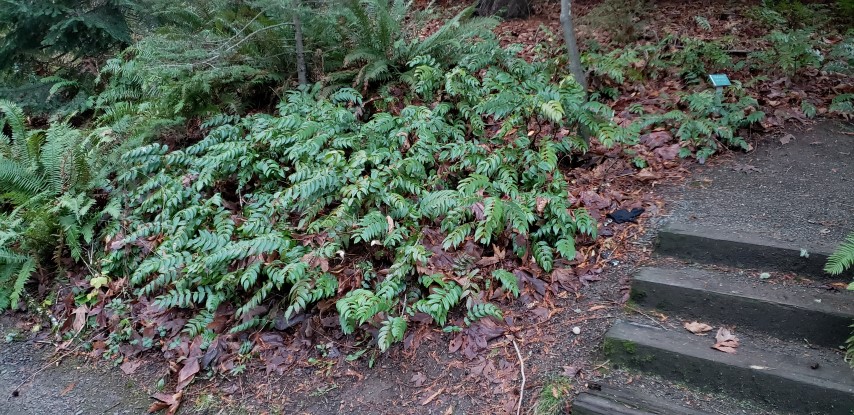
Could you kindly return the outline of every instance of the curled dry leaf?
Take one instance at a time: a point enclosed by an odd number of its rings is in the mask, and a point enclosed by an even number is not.
[[[395,228],[395,224],[393,219],[391,216],[387,215],[386,217],[387,225],[387,231],[388,233],[392,233],[393,232]]]
[[[716,343],[712,347],[712,348],[723,352],[732,354],[736,353],[736,349],[739,345],[739,341],[737,337],[729,330],[723,327],[718,330],[716,337]]]
[[[683,324],[684,328],[690,332],[697,335],[704,335],[713,329],[709,324],[701,323],[696,321],[691,322],[687,322]]]
[[[179,391],[175,394],[157,393],[151,396],[157,401],[152,403],[148,409],[148,413],[152,413],[167,409],[166,415],[172,415],[176,414],[180,406],[183,395],[183,391]]]

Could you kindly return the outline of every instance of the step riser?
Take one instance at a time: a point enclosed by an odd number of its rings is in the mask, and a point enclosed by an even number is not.
[[[632,287],[632,301],[643,307],[659,310],[665,313],[674,313],[684,318],[707,323],[722,322],[731,327],[747,327],[783,339],[808,342],[819,345],[833,347],[843,345],[850,335],[851,317],[843,314],[834,314],[813,309],[799,307],[732,294],[672,285],[640,279],[634,281]]]
[[[672,334],[647,328],[640,331],[652,331],[653,335],[635,332],[623,325],[621,329],[612,329],[606,337],[605,350],[607,356],[614,363],[624,365],[713,392],[724,393],[737,398],[752,400],[771,407],[801,414],[851,415],[851,410],[854,406],[854,387],[844,387],[827,379],[819,377],[820,371],[808,372],[808,367],[803,370],[779,369],[758,370],[747,367],[744,359],[757,359],[754,365],[771,367],[777,361],[762,361],[763,357],[735,356],[709,350],[707,345],[701,345],[698,340],[686,337],[676,337]]]
[[[649,391],[628,391],[606,388],[598,391],[590,390],[582,393],[573,401],[572,415],[676,415],[709,415],[709,414],[681,406],[669,401],[650,396]]]
[[[626,407],[621,403],[605,398],[586,394],[582,394],[573,402],[572,415],[649,415],[652,413]]]
[[[809,251],[809,257],[802,257],[800,248],[769,245],[761,241],[754,241],[749,238],[742,239],[730,238],[679,229],[666,229],[659,232],[657,241],[656,254],[675,257],[700,263],[719,264],[731,267],[793,272],[812,277],[830,277],[823,271],[829,253]]]

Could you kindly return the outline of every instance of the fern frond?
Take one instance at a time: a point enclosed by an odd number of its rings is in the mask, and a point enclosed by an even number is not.
[[[847,235],[845,240],[828,258],[827,264],[825,266],[824,271],[832,275],[839,275],[854,265],[854,233]]]

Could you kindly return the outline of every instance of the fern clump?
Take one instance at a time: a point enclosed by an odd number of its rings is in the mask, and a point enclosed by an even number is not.
[[[679,153],[679,157],[693,156],[702,162],[723,147],[734,147],[749,151],[750,147],[745,138],[738,135],[739,130],[760,122],[766,114],[758,110],[758,104],[755,99],[743,93],[737,84],[731,91],[735,92],[732,100],[720,98],[712,91],[705,91],[682,96],[680,102],[684,104],[684,110],[676,107],[666,113],[644,115],[639,123],[642,129],[655,126],[668,128],[682,144]]]
[[[766,49],[753,53],[752,56],[762,68],[778,68],[782,74],[790,77],[807,68],[820,68],[825,58],[823,53],[812,38],[812,32],[805,30],[783,32],[774,30],[765,39],[769,45]]]
[[[487,301],[487,293],[500,288],[517,296],[520,288],[516,276],[504,270],[482,275],[475,270],[435,273],[428,264],[436,248],[451,253],[467,244],[505,246],[520,257],[530,256],[544,271],[552,270],[554,258],[574,259],[577,235],[596,236],[596,223],[586,211],[568,205],[568,184],[558,169],[558,158],[586,148],[583,138],[536,135],[537,129],[583,125],[602,142],[611,145],[635,139],[632,132],[611,123],[612,110],[599,103],[585,101],[583,91],[570,77],[553,84],[540,65],[529,63],[496,46],[488,60],[481,55],[465,56],[449,70],[431,56],[419,56],[408,63],[411,104],[396,112],[380,112],[363,121],[363,97],[354,89],[342,89],[326,97],[320,85],[289,92],[277,116],[258,114],[238,119],[215,118],[204,126],[211,131],[205,139],[183,150],[173,150],[156,143],[133,149],[122,157],[127,166],[117,178],[117,196],[127,207],[128,215],[107,230],[116,242],[103,263],[106,272],[117,277],[126,269],[138,295],[148,297],[164,308],[185,308],[208,316],[224,303],[237,304],[231,333],[269,323],[268,306],[279,305],[287,320],[305,312],[322,299],[334,299],[343,331],[348,334],[373,325],[381,350],[402,339],[410,317],[421,312],[443,326],[456,306],[466,306],[465,322],[502,315],[499,309]],[[354,280],[334,269],[354,257],[363,257]],[[427,249],[429,232],[441,234],[437,247]]]
[[[422,39],[418,38],[420,27],[410,23],[425,20],[422,12],[412,16],[411,2],[400,0],[345,0],[340,16],[346,24],[341,36],[347,44],[348,53],[344,56],[343,67],[328,76],[328,80],[334,84],[340,81],[350,81],[353,87],[367,88],[370,84],[402,78],[411,79],[413,72],[409,62],[419,56],[429,56],[445,69],[454,65],[463,57],[467,59],[491,59],[494,43],[475,41],[493,38],[491,31],[498,22],[485,18],[470,18],[476,9],[470,6],[442,25],[437,31]]]
[[[66,248],[73,260],[81,260],[86,244],[94,241],[95,227],[101,215],[91,194],[93,189],[103,184],[108,169],[101,155],[105,148],[102,144],[103,137],[97,134],[87,135],[62,123],[55,123],[45,130],[27,130],[26,121],[20,108],[9,102],[0,101],[0,131],[9,129],[11,137],[0,132],[0,310],[16,306],[31,275],[46,264],[51,257],[64,255]],[[108,210],[117,215],[117,205],[110,205]]]

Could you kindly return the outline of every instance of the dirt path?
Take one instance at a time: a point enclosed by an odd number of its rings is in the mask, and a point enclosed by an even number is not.
[[[734,156],[734,160],[721,160],[708,167],[698,168],[693,177],[679,189],[681,200],[673,204],[671,221],[714,228],[731,233],[748,233],[772,240],[830,251],[854,228],[854,205],[851,198],[851,185],[854,181],[854,124],[833,120],[823,120],[799,130],[790,127],[789,132],[767,139],[752,153]]]
[[[23,329],[14,318],[0,316],[0,371],[0,396],[3,413],[21,415],[51,415],[144,414],[150,402],[145,390],[147,385],[140,385],[122,374],[120,370],[107,365],[95,365],[77,358],[69,357],[58,362],[52,354],[54,347],[31,338],[26,340],[12,340],[13,335]]]

